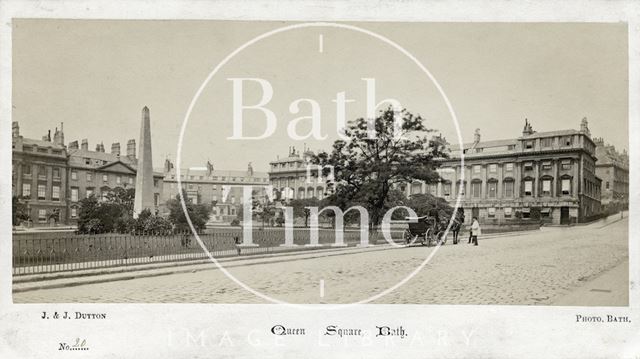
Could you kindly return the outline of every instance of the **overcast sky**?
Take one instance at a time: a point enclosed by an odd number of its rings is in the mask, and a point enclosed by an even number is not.
[[[66,142],[88,138],[91,150],[101,141],[109,152],[112,142],[120,142],[124,152],[128,138],[139,140],[140,111],[145,104],[151,111],[154,166],[159,168],[167,156],[175,162],[178,134],[190,101],[211,70],[228,54],[256,36],[288,23],[260,22],[16,20],[13,24],[13,121],[19,121],[23,136],[38,138],[63,121]],[[361,33],[335,28],[304,28],[274,35],[240,52],[211,81],[198,100],[184,136],[183,160],[184,166],[202,166],[209,158],[217,169],[245,169],[249,161],[257,171],[267,171],[269,161],[286,155],[289,146],[328,149],[336,137],[336,93],[344,91],[355,102],[347,104],[346,119],[366,116],[364,78],[376,78],[376,101],[393,97],[411,112],[424,116],[429,127],[443,133],[451,142],[457,142],[456,130],[444,102],[432,82],[404,55],[378,40]],[[457,115],[465,143],[472,140],[474,130],[479,127],[483,140],[510,138],[520,135],[526,116],[536,131],[578,128],[582,117],[588,117],[591,133],[620,148],[628,149],[628,75],[626,24],[493,24],[355,23],[360,27],[379,33],[405,48],[426,66],[445,91]],[[274,134],[265,140],[228,140],[232,133],[232,83],[228,78],[262,78],[273,86],[273,99],[265,106],[275,113],[278,125]],[[320,106],[323,140],[292,140],[287,133],[287,125],[295,117],[310,115],[309,104],[301,105],[299,114],[289,113],[290,103],[300,98],[314,99]],[[258,111],[246,111],[245,134],[258,135],[265,130],[263,115]],[[257,83],[248,83],[242,102],[255,105],[263,93]],[[304,134],[309,128],[301,125],[297,131]]]

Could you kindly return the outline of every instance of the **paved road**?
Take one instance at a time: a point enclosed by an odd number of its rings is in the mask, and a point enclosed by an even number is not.
[[[450,242],[439,249],[430,262],[404,285],[373,302],[380,303],[472,304],[569,305],[594,305],[587,293],[614,292],[608,305],[627,305],[628,299],[628,219],[608,224],[598,223],[586,226],[568,228],[560,227],[544,229],[539,232],[516,236],[481,240],[478,248],[464,243],[454,246]],[[412,247],[317,258],[228,268],[232,274],[256,290],[283,301],[299,303],[348,303],[366,299],[396,284],[414,270],[435,249],[422,247]],[[14,302],[187,302],[224,303],[263,303],[268,302],[245,290],[224,275],[220,270],[213,269],[189,273],[185,273],[63,288],[29,291],[14,294]],[[597,286],[606,275],[624,276],[612,287],[585,291],[586,285]],[[581,290],[588,295],[574,295]]]

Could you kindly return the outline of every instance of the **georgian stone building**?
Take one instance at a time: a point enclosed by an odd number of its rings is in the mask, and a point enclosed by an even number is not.
[[[94,151],[89,150],[88,140],[83,139],[79,148],[77,141],[70,142],[68,148],[68,160],[69,174],[68,183],[69,223],[76,223],[79,207],[79,201],[92,195],[100,199],[106,198],[107,194],[118,187],[126,189],[135,187],[138,162],[136,155],[136,143],[133,138],[128,141],[126,154],[121,154],[120,143],[113,143],[110,152],[106,152],[103,143],[97,144]],[[163,173],[155,172],[153,182],[154,204],[157,209],[160,204],[160,197],[163,186]]]
[[[288,200],[293,199],[317,198],[321,199],[328,195],[328,184],[327,179],[318,175],[318,166],[310,163],[310,159],[314,154],[309,150],[303,151],[302,155],[296,151],[294,147],[290,147],[287,157],[277,159],[270,163],[270,170],[268,173],[270,183],[273,187],[276,198]]]
[[[12,122],[12,195],[18,197],[20,202],[25,204],[31,225],[42,226],[60,223],[66,223],[68,217],[67,208],[67,153],[64,144],[64,138],[62,124],[59,131],[56,127],[53,140],[51,140],[50,132],[40,140],[25,138],[20,135],[18,122]]]
[[[427,192],[446,199],[453,205],[459,192],[467,223],[476,215],[481,223],[503,224],[510,221],[531,218],[533,211],[544,221],[557,224],[564,224],[583,221],[600,212],[601,180],[596,174],[596,145],[591,139],[587,121],[583,119],[579,130],[566,130],[543,132],[535,132],[527,119],[521,136],[512,139],[481,142],[478,129],[473,143],[464,144],[462,148],[452,145],[450,158],[442,161],[440,170],[441,182],[431,184],[415,182],[405,188],[407,195]],[[460,157],[464,154],[464,167],[461,167]]]
[[[626,151],[619,153],[614,146],[605,143],[602,138],[595,138],[594,141],[596,145],[596,156],[598,160],[596,163],[596,175],[602,179],[602,196],[601,200],[603,206],[612,206],[618,209],[627,209],[629,201],[629,159]]]
[[[244,187],[251,185],[255,199],[263,201],[266,194],[265,187],[269,185],[267,174],[262,172],[254,172],[250,162],[246,171],[228,170],[214,170],[213,165],[209,162],[205,168],[188,168],[182,169],[180,174],[181,188],[178,183],[177,173],[170,161],[166,159],[164,169],[163,190],[161,198],[162,204],[178,195],[180,188],[184,189],[188,198],[195,204],[213,204],[210,222],[217,223],[229,223],[236,218],[240,207],[244,200]]]
[[[13,195],[18,196],[20,201],[26,204],[32,225],[76,224],[81,200],[93,195],[102,200],[108,193],[118,187],[125,188],[134,188],[138,163],[136,156],[136,139],[128,140],[126,154],[122,154],[119,142],[112,144],[110,153],[106,152],[103,143],[97,144],[94,151],[89,150],[88,140],[84,139],[79,147],[77,140],[65,145],[62,123],[59,131],[56,127],[52,140],[50,132],[40,140],[28,139],[20,135],[18,122],[13,122],[12,139],[12,162],[13,168],[12,179]],[[154,171],[152,192],[156,209],[159,208],[163,185],[163,173]]]

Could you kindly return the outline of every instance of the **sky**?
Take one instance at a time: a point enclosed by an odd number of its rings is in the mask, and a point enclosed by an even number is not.
[[[166,157],[175,162],[179,136],[190,103],[208,75],[227,55],[258,35],[293,23],[281,22],[197,21],[23,20],[13,21],[13,121],[19,121],[22,136],[38,138],[64,121],[65,142],[87,138],[91,150],[101,141],[109,152],[112,142],[120,142],[123,151],[129,138],[139,139],[141,108],[150,107],[154,167],[161,167]],[[356,31],[326,27],[313,27],[281,32],[249,46],[227,62],[209,82],[196,101],[185,128],[181,160],[183,167],[204,166],[209,159],[216,169],[242,170],[251,162],[256,171],[267,171],[269,162],[287,155],[289,146],[315,150],[328,149],[338,137],[336,119],[339,115],[335,100],[342,91],[349,101],[343,115],[347,120],[366,116],[366,78],[375,79],[375,103],[392,97],[410,112],[424,117],[427,126],[444,135],[452,143],[458,143],[456,125],[437,86],[406,55],[378,39]],[[551,23],[349,23],[381,35],[403,47],[427,68],[448,98],[457,118],[463,142],[471,142],[478,127],[483,141],[519,137],[526,117],[536,131],[578,129],[581,119],[587,117],[592,136],[599,137],[621,149],[628,149],[628,65],[626,24]],[[275,117],[275,131],[264,139],[230,139],[234,130],[234,86],[244,77],[242,96],[235,96],[236,104],[255,105],[263,99],[267,82],[272,90],[271,99],[262,106]],[[267,123],[263,110],[243,110],[243,136],[259,136],[265,133]],[[310,115],[312,103],[317,103],[321,139],[310,138],[294,140],[287,128],[292,126],[299,136],[311,130],[310,119],[295,119]]]

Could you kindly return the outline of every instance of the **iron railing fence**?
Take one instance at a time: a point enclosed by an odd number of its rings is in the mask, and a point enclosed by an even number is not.
[[[17,275],[47,273],[164,262],[204,259],[209,256],[202,249],[191,232],[179,233],[137,233],[125,234],[113,233],[91,234],[78,234],[71,232],[61,232],[31,233],[13,233],[13,274]],[[310,247],[304,245],[310,243],[310,231],[306,228],[294,228],[294,247],[283,246],[285,237],[284,229],[270,228],[252,230],[254,247],[237,246],[242,242],[242,228],[226,229],[211,229],[198,234],[208,252],[214,257],[218,258],[242,255],[266,254],[278,252],[310,250],[330,247],[335,241],[335,231],[328,229],[320,229],[317,236],[322,247]],[[360,243],[360,230],[344,230],[344,241],[349,247]],[[368,238],[372,245],[385,240],[381,232],[370,232]],[[402,231],[392,230],[392,238],[396,241],[402,240]]]

